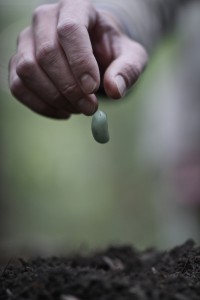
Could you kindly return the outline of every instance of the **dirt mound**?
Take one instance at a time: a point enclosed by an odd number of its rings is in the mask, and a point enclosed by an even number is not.
[[[8,300],[21,299],[54,300],[121,300],[200,300],[200,247],[196,247],[193,241],[188,241],[183,245],[175,248],[169,251],[160,252],[152,249],[140,252],[130,246],[111,247],[104,251],[100,251],[87,256],[73,255],[64,258],[54,257],[46,259],[41,258],[37,258],[27,261],[19,259],[17,264],[11,261],[10,264],[1,268],[0,279],[0,300]]]

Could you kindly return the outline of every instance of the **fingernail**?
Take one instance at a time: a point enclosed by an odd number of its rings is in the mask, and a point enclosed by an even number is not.
[[[126,83],[124,79],[121,75],[119,75],[115,77],[115,80],[119,93],[121,96],[122,97],[125,95],[126,91]]]
[[[84,93],[89,94],[93,93],[96,89],[97,88],[97,84],[93,78],[89,75],[88,74],[84,74],[81,78],[81,82],[82,88],[84,92]]]
[[[83,113],[87,115],[91,115],[95,112],[96,108],[96,105],[94,103],[90,102],[83,98],[84,99],[80,99],[77,104],[78,109]]]

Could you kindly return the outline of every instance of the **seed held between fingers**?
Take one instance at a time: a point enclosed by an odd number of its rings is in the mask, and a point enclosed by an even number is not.
[[[108,124],[107,115],[102,111],[98,111],[93,115],[91,127],[93,136],[95,140],[99,143],[104,144],[108,142],[110,138],[109,137]]]

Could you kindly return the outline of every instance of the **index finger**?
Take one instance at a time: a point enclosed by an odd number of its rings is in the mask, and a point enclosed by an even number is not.
[[[57,29],[59,41],[66,55],[73,74],[75,79],[80,86],[82,90],[85,94],[89,94],[93,93],[98,89],[100,82],[100,77],[98,65],[93,53],[92,47],[88,31],[94,26],[96,19],[96,12],[92,5],[88,2],[83,0],[76,0],[72,1],[68,0],[63,0],[60,4],[58,19],[58,24]]]

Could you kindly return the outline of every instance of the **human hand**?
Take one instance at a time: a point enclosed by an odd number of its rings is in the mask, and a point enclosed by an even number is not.
[[[102,9],[98,9],[86,0],[61,0],[56,4],[52,4],[39,6],[34,12],[31,26],[23,30],[18,37],[16,54],[10,59],[9,68],[9,79],[10,89],[13,95],[21,102],[34,111],[42,115],[58,119],[67,119],[71,114],[82,113],[86,115],[91,115],[98,109],[98,103],[95,94],[99,87],[101,82],[107,95],[114,99],[120,99],[139,77],[147,62],[147,54],[143,46],[132,40],[124,33],[116,17],[112,13]]]

